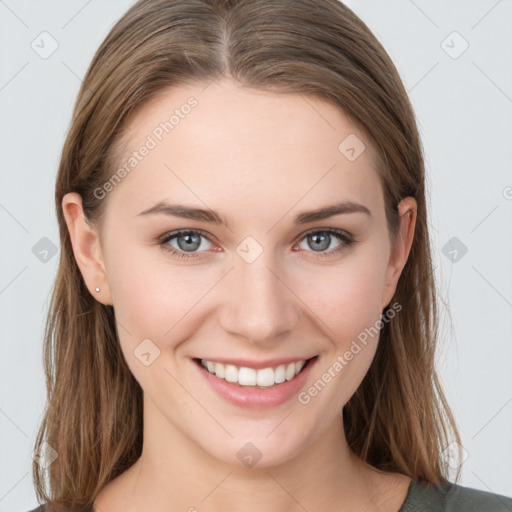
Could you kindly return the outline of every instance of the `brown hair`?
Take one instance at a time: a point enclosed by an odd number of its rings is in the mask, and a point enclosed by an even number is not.
[[[400,304],[403,310],[390,322],[383,325],[375,358],[361,385],[344,408],[343,419],[348,443],[355,454],[375,467],[434,483],[446,482],[448,468],[441,455],[451,436],[460,444],[459,433],[437,377],[434,364],[438,317],[427,220],[423,155],[414,113],[396,68],[371,31],[350,9],[336,0],[139,0],[115,25],[97,51],[83,81],[73,112],[71,125],[62,151],[55,196],[62,249],[45,332],[44,356],[47,390],[47,405],[34,448],[40,453],[46,441],[59,456],[46,470],[34,460],[33,473],[37,495],[56,510],[91,504],[103,487],[135,462],[142,452],[142,390],[128,368],[118,342],[113,307],[100,304],[89,293],[75,261],[61,205],[66,192],[79,192],[83,201],[83,213],[89,222],[99,225],[108,200],[99,200],[93,192],[113,175],[121,136],[130,114],[167,88],[194,82],[207,83],[219,77],[231,77],[242,86],[321,97],[343,111],[370,138],[380,156],[379,174],[385,196],[386,216],[392,241],[398,231],[398,201],[411,195],[418,205],[416,229],[411,251],[392,301]]]

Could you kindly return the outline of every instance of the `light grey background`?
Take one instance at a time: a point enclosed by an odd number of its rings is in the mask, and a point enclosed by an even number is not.
[[[369,25],[394,60],[415,108],[426,155],[436,276],[438,280],[443,324],[438,363],[444,387],[458,421],[467,458],[462,465],[461,485],[512,496],[512,234],[512,137],[512,5],[510,0],[453,1],[371,0],[346,2]],[[51,286],[56,273],[58,256],[44,253],[38,244],[46,236],[58,251],[59,239],[54,207],[54,183],[61,150],[80,83],[94,53],[112,25],[133,2],[128,0],[54,0],[50,1],[0,0],[0,159],[1,163],[0,216],[2,247],[0,265],[1,350],[0,365],[0,511],[25,511],[37,505],[31,477],[32,450],[46,395],[42,362],[42,337]],[[59,47],[49,56],[40,53],[51,51],[54,39]]]

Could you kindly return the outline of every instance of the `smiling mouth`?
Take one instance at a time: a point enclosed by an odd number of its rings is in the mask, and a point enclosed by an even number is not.
[[[242,367],[202,359],[194,358],[194,361],[202,368],[218,378],[243,387],[251,387],[263,389],[267,388],[271,388],[288,381],[292,380],[307,367],[310,362],[318,357],[318,355],[305,360],[299,360],[287,364],[283,364],[272,367],[257,369],[242,366]]]

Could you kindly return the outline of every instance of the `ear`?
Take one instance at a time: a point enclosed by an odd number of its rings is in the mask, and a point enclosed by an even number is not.
[[[386,274],[386,284],[382,299],[382,308],[388,306],[395,292],[399,278],[406,263],[408,258],[414,237],[417,214],[417,204],[414,198],[410,197],[406,197],[398,204],[399,220],[399,227],[395,242],[395,246],[392,249]]]
[[[99,235],[96,229],[87,221],[83,212],[81,196],[77,193],[68,193],[63,197],[62,204],[63,213],[65,218],[75,259],[88,289],[92,296],[101,303],[107,305],[112,305],[112,299],[110,289],[107,278],[100,242]],[[99,287],[99,292],[95,291]]]

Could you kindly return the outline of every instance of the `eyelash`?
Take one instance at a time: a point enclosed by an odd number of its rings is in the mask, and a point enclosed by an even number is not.
[[[190,234],[198,234],[211,242],[211,241],[205,233],[200,230],[179,230],[177,231],[171,232],[158,239],[158,242],[162,249],[170,253],[174,256],[184,260],[194,259],[201,256],[202,250],[198,253],[189,253],[175,249],[167,243],[181,235]],[[353,245],[356,241],[350,234],[344,231],[331,228],[324,229],[317,229],[304,233],[299,241],[300,242],[309,235],[321,233],[322,234],[326,234],[325,233],[336,236],[342,243],[337,247],[328,251],[314,253],[319,257],[330,257]],[[315,251],[306,251],[310,253]]]

